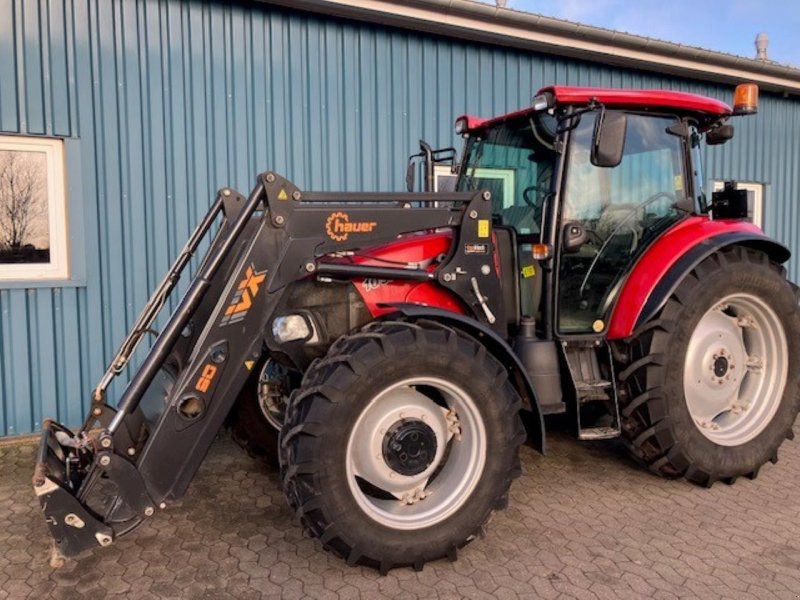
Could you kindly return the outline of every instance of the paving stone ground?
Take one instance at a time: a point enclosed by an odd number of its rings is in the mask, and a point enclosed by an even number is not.
[[[707,490],[679,481],[664,481],[634,466],[617,443],[581,443],[558,431],[550,436],[549,456],[542,457],[526,446],[523,450],[524,475],[513,484],[509,509],[494,517],[486,538],[468,545],[454,564],[445,560],[428,564],[422,572],[398,568],[385,577],[367,568],[353,568],[322,550],[318,542],[303,537],[278,488],[277,477],[241,451],[224,435],[215,443],[185,498],[110,547],[92,552],[56,571],[49,568],[47,531],[30,487],[34,446],[0,447],[0,598],[256,598],[260,597],[367,598],[668,598],[794,599],[800,597],[800,443],[786,442],[777,465],[764,467],[756,481],[740,480],[733,486],[718,484]]]

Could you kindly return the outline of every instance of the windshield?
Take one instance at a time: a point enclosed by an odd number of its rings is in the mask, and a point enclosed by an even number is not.
[[[493,213],[498,216],[503,224],[514,226],[519,233],[540,233],[543,205],[551,191],[551,182],[556,159],[554,148],[555,130],[555,119],[546,113],[538,113],[532,117],[526,116],[513,119],[491,128],[485,138],[471,138],[468,142],[462,170],[455,188],[459,191],[486,189],[492,192]]]

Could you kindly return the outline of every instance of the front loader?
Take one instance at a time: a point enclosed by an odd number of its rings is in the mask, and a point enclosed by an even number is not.
[[[33,483],[54,540],[54,562],[115,540],[182,497],[219,429],[231,417],[239,441],[279,454],[284,493],[306,530],[346,561],[386,570],[450,556],[483,532],[493,512],[506,506],[511,481],[520,473],[518,450],[527,437],[519,412],[527,411],[529,442],[545,452],[544,415],[566,412],[579,439],[624,438],[636,458],[655,472],[706,484],[755,475],[790,434],[798,410],[800,323],[797,300],[781,266],[790,253],[746,221],[748,198],[731,183],[707,202],[698,172],[700,139],[716,145],[732,138],[731,114],[755,112],[753,88],[743,87],[733,110],[723,102],[683,93],[555,87],[540,91],[529,109],[487,120],[462,116],[455,125],[467,142],[460,163],[452,169],[457,191],[433,193],[434,163],[453,154],[423,146],[427,191],[423,193],[306,193],[272,171],[263,173],[247,198],[225,187],[152,297],[95,390],[85,425],[77,433],[52,421],[45,422]],[[114,407],[105,396],[111,381],[123,372],[195,253],[208,235],[214,237],[187,290]]]

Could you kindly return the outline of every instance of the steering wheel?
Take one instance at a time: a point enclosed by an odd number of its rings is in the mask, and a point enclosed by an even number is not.
[[[652,195],[645,200],[628,211],[605,240],[595,256],[591,264],[587,270],[579,289],[579,293],[582,297],[590,276],[597,265],[601,257],[609,247],[610,242],[621,228],[640,210],[648,206],[661,198],[666,198],[672,201],[673,205],[677,203],[677,200],[673,194],[663,191]]]

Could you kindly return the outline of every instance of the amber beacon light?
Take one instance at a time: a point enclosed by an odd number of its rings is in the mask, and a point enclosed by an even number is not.
[[[733,113],[735,115],[741,115],[756,114],[758,109],[758,85],[751,83],[740,84],[735,87]]]

